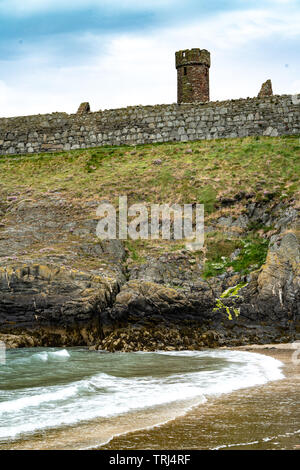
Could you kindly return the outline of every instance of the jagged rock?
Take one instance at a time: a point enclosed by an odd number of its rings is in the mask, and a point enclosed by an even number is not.
[[[176,289],[166,287],[152,282],[140,281],[130,281],[122,287],[121,291],[117,296],[113,307],[110,313],[110,317],[114,320],[122,321],[125,317],[127,322],[129,320],[139,321],[143,323],[149,319],[153,315],[156,319],[160,318],[161,321],[178,318],[177,319],[186,320],[192,313],[197,316],[201,315],[201,308],[208,307],[213,305],[213,297],[208,285],[204,282],[202,288],[203,295],[191,295],[187,297],[184,292]],[[186,313],[187,317],[182,316]]]
[[[266,262],[261,271],[258,278],[259,298],[262,301],[272,301],[272,303],[277,303],[280,307],[290,311],[300,311],[300,247],[299,240],[296,233],[288,232],[283,237],[279,246],[275,246],[269,250]]]
[[[33,347],[37,345],[37,343],[33,338],[31,335],[24,333],[22,334],[0,334],[0,341],[4,343],[7,349],[17,348],[28,347]]]
[[[299,233],[290,231],[284,235],[279,245],[275,244],[269,249],[266,262],[258,272],[252,273],[250,282],[247,288],[244,302],[241,309],[241,317],[255,320],[257,322],[263,322],[264,327],[264,331],[267,331],[266,324],[273,325],[271,334],[274,340],[274,335],[277,329],[279,337],[284,335],[291,339],[298,339],[300,331],[300,256]]]
[[[259,99],[260,98],[271,96],[273,95],[272,84],[271,80],[270,79],[268,80],[262,84],[261,89],[258,95]]]
[[[188,255],[182,254],[167,254],[158,258],[148,256],[146,262],[142,264],[133,266],[128,269],[129,273],[129,279],[153,282],[159,284],[163,284],[167,286],[188,286],[190,291],[190,286],[191,286],[200,279],[202,274],[203,264],[196,263],[194,259],[190,259]]]
[[[1,334],[29,334],[37,339],[35,344],[57,345],[64,344],[88,344],[101,335],[101,328],[99,324],[99,313],[113,302],[119,288],[117,281],[113,279],[108,280],[90,273],[74,270],[68,270],[63,267],[56,266],[36,265],[20,266],[12,265],[0,269],[0,320]]]

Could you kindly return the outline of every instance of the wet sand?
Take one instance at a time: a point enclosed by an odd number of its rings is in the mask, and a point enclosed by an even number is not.
[[[164,449],[168,450],[183,449],[238,449],[243,450],[300,449],[300,350],[290,344],[256,345],[234,348],[271,356],[283,362],[284,379],[259,386],[241,390],[214,398],[210,398],[204,405],[197,406],[185,415],[153,429],[130,433],[113,439],[100,449],[132,450],[145,449],[155,450]]]

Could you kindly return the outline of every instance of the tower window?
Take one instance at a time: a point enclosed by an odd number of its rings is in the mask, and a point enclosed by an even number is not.
[[[184,67],[184,75],[187,75],[187,67]]]

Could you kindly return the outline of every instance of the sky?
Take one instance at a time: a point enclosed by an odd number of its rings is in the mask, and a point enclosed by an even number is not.
[[[197,47],[211,51],[210,88],[212,101],[256,96],[262,83],[268,79],[272,79],[274,94],[289,94],[300,93],[300,0],[78,0],[0,0],[0,116],[5,117],[62,111],[74,114],[82,101],[89,101],[92,111],[136,105],[175,103],[177,99],[177,79],[175,65],[175,51]]]

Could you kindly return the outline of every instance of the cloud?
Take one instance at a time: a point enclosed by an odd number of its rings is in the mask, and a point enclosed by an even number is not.
[[[298,59],[300,12],[299,8],[280,8],[257,8],[245,11],[218,12],[213,15],[186,20],[181,23],[171,21],[154,28],[151,17],[130,16],[140,25],[129,23],[122,26],[122,18],[114,17],[116,28],[88,28],[89,23],[79,32],[66,27],[59,33],[51,34],[19,44],[14,50],[20,49],[19,53],[13,56],[3,54],[0,64],[0,113],[7,116],[58,111],[75,112],[81,101],[89,101],[93,110],[139,104],[171,103],[176,101],[176,75],[174,54],[177,49],[197,47],[210,49],[212,56],[211,79],[211,98],[215,100],[253,96],[257,95],[262,82],[269,78],[273,79],[273,88],[276,93],[299,93],[300,64]],[[56,16],[47,15],[51,22]]]
[[[212,55],[211,80],[211,98],[217,100],[254,96],[258,93],[261,83],[272,77],[275,93],[295,93],[295,77],[299,76],[300,68],[297,59],[297,46],[294,39],[299,36],[298,27],[300,20],[300,11],[297,15],[288,13],[279,15],[265,11],[253,10],[244,15],[240,12],[223,14],[208,21],[191,23],[187,26],[165,29],[156,36],[121,36],[112,41],[106,57],[98,63],[107,77],[106,89],[110,90],[110,86],[116,90],[112,97],[113,104],[153,103],[176,102],[176,76],[174,54],[176,50],[193,47],[204,47],[210,50]],[[120,75],[127,86],[127,91],[117,86]],[[284,67],[288,61],[292,65],[288,68]]]
[[[0,0],[0,13],[13,16],[28,16],[48,12],[61,12],[85,10],[89,9],[100,10],[105,10],[109,12],[126,11],[138,11],[148,9],[159,9],[172,6],[174,4],[174,0],[143,0],[143,2],[138,2],[135,0],[73,0],[71,1],[67,0]]]
[[[211,0],[207,2],[203,0],[147,0],[140,1],[134,0],[71,0],[0,0],[0,59],[11,60],[16,58],[33,55],[38,47],[43,48],[46,54],[51,55],[51,51],[55,50],[56,61],[84,60],[90,56],[94,55],[94,45],[85,41],[85,37],[92,34],[110,39],[113,35],[126,33],[131,34],[143,32],[146,36],[150,30],[152,34],[157,34],[161,29],[184,26],[196,20],[202,24],[214,17],[229,11],[233,14],[237,11],[246,13],[245,9],[249,3],[242,0]],[[261,9],[263,5],[268,4],[269,0],[252,0],[251,4]],[[294,0],[285,0],[291,2]]]
[[[202,11],[203,14],[210,11],[233,9],[237,7],[243,8],[245,2],[242,0],[210,0],[210,2],[203,0],[186,0],[183,2],[180,0],[144,0],[140,1],[136,0],[71,0],[34,0],[0,0],[0,13],[15,16],[26,16],[38,14],[46,12],[62,12],[92,9],[114,13],[126,11],[126,12],[149,11],[166,11],[168,15],[172,16],[176,11],[182,13],[183,9],[188,17],[190,11]],[[258,0],[252,0],[252,3],[259,4]]]

